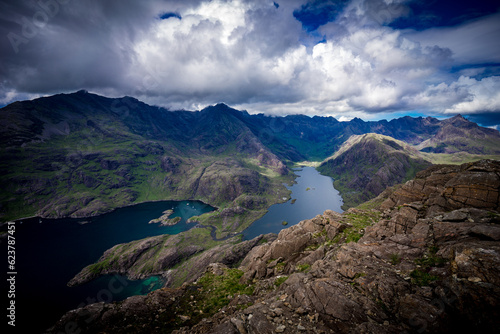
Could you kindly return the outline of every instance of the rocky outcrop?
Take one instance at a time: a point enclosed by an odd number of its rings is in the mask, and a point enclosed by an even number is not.
[[[445,166],[435,166],[428,169],[417,174],[415,179],[407,183],[399,189],[382,205],[382,209],[386,209],[406,203],[419,201],[428,206],[431,213],[436,213],[449,211],[454,209],[467,208],[474,208],[499,211],[500,209],[499,203],[500,169],[496,161],[488,160],[483,160],[478,162],[465,164],[458,166],[453,165]]]
[[[193,282],[203,275],[205,269],[212,263],[220,263],[229,266],[234,266],[241,262],[244,257],[258,244],[275,240],[276,234],[261,235],[253,239],[237,243],[238,237],[225,240],[224,242],[202,253],[198,254],[174,269],[168,270],[163,275],[166,279],[165,285],[169,287]]]
[[[252,287],[252,293],[229,296],[226,303],[200,317],[203,292],[217,291],[215,284],[229,275],[228,268],[213,266],[197,281],[174,290],[159,290],[142,297],[133,297],[117,304],[96,304],[68,313],[51,331],[56,332],[69,322],[80,324],[83,332],[100,331],[159,332],[172,330],[176,333],[331,333],[438,333],[469,332],[496,333],[500,325],[500,231],[499,192],[500,162],[486,160],[460,166],[433,166],[390,194],[379,209],[367,210],[351,209],[341,214],[330,211],[281,231],[277,238],[255,246],[248,253],[239,266],[241,274],[240,283]],[[84,316],[94,319],[88,324],[83,323]],[[213,282],[210,289],[203,282]],[[122,324],[112,319],[126,319]],[[182,308],[180,300],[188,301]]]
[[[132,279],[142,279],[154,275],[162,275],[166,280],[166,286],[179,285],[196,280],[210,263],[217,262],[232,265],[242,260],[252,248],[262,240],[274,240],[275,234],[263,235],[247,241],[236,243],[237,237],[230,238],[219,244],[207,249],[199,245],[208,245],[207,239],[211,238],[208,233],[202,233],[201,228],[195,228],[184,233],[175,235],[161,235],[114,246],[105,252],[97,262],[86,267],[68,282],[68,286],[74,286],[86,283],[102,275],[111,274],[118,274],[125,275]]]
[[[159,224],[162,226],[171,226],[175,225],[181,221],[181,217],[169,218],[173,214],[173,210],[167,210],[163,212],[163,215],[158,218],[153,219],[149,221],[149,224]]]
[[[204,250],[202,247],[194,245],[183,245],[177,236],[161,235],[140,240],[125,244],[119,244],[106,251],[96,263],[86,267],[69,282],[67,286],[73,286],[82,284],[92,280],[101,275],[108,274],[126,274],[132,279],[137,279],[144,278],[150,275],[161,274],[164,268],[169,268],[192,255]]]
[[[168,173],[174,173],[179,170],[178,169],[180,164],[182,163],[181,160],[175,157],[165,156],[164,155],[161,159],[161,166],[162,170]]]

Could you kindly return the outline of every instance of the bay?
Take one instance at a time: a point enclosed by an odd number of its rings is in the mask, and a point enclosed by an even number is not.
[[[83,219],[29,219],[16,222],[16,247],[17,255],[16,295],[17,329],[21,332],[41,332],[51,326],[67,311],[93,303],[119,301],[133,295],[145,294],[163,286],[164,282],[158,277],[132,281],[118,275],[106,275],[80,286],[69,288],[66,283],[84,267],[98,260],[104,251],[118,244],[162,234],[176,234],[187,230],[195,226],[186,222],[190,217],[214,210],[214,208],[199,201],[162,201],[145,203],[118,209],[108,214],[96,217]],[[255,222],[242,233],[245,240],[267,233],[278,233],[282,229],[296,224],[302,220],[311,218],[329,209],[342,213],[342,199],[339,193],[333,186],[333,180],[329,177],[321,175],[314,167],[305,167],[294,172],[298,175],[295,184],[287,187],[291,192],[291,199],[285,203],[277,204],[270,207],[267,214]],[[150,220],[161,216],[165,210],[174,210],[170,218],[181,217],[181,221],[173,226],[162,226],[158,224],[148,224]]]
[[[190,217],[213,211],[213,207],[198,201],[161,201],[144,203],[118,209],[110,213],[95,217],[82,219],[44,219],[34,218],[17,221],[15,234],[16,242],[16,331],[40,333],[52,325],[67,311],[96,302],[108,302],[122,300],[133,295],[144,294],[163,286],[163,281],[158,277],[152,277],[145,280],[132,281],[117,275],[107,275],[80,286],[68,288],[66,283],[84,267],[97,261],[104,251],[118,244],[162,234],[176,234],[194,227],[196,224],[186,222]],[[162,226],[158,224],[149,224],[150,220],[161,216],[165,210],[174,210],[170,218],[181,217],[181,221],[173,226]]]

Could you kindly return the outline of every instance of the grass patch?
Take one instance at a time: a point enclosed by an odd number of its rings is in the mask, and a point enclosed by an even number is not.
[[[427,286],[432,282],[438,280],[438,277],[430,274],[424,270],[420,269],[417,268],[410,273],[411,280],[413,284],[415,284],[419,286]]]
[[[264,244],[268,242],[268,239],[264,237],[263,237],[259,240],[258,245],[260,245]]]
[[[413,270],[410,274],[411,279],[412,283],[421,286],[425,286],[429,285],[433,281],[439,280],[439,277],[429,274],[430,270],[434,267],[440,267],[444,266],[447,260],[443,258],[436,255],[438,248],[434,246],[430,246],[426,254],[421,258],[415,260],[415,263],[420,267]]]
[[[280,276],[277,278],[276,279],[274,283],[275,286],[278,287],[288,279],[288,276]]]
[[[362,272],[360,273],[356,273],[353,278],[353,280],[355,280],[361,277],[367,276],[365,275],[367,274]]]
[[[320,166],[321,165],[321,161],[300,161],[302,162],[298,162],[294,163],[293,167],[298,167],[296,168],[305,167],[313,167],[315,168]]]
[[[250,295],[254,293],[254,286],[250,284],[241,284],[239,281],[243,275],[243,271],[236,269],[226,269],[223,275],[215,275],[209,272],[203,275],[197,282],[195,286],[199,287],[199,294],[197,300],[198,306],[205,316],[213,314],[223,307],[227,305],[234,296],[243,294]]]
[[[447,260],[443,258],[436,255],[438,248],[434,246],[430,246],[428,250],[427,254],[424,255],[424,257],[414,260],[416,264],[421,266],[426,269],[428,268],[435,267],[442,267],[447,261]]]
[[[281,262],[279,262],[275,267],[276,271],[279,272],[283,272],[285,267],[285,263]]]
[[[363,235],[363,234],[357,231],[353,231],[346,235],[345,243],[355,242],[356,243],[360,240]]]
[[[314,244],[307,246],[305,249],[305,251],[314,251],[318,249],[321,245],[319,244]]]
[[[110,268],[110,264],[111,262],[109,258],[100,262],[90,265],[89,265],[88,269],[92,274],[97,275],[101,274],[104,271]]]
[[[301,272],[306,272],[310,270],[311,265],[309,264],[301,264],[296,266],[296,269]]]
[[[164,333],[170,333],[172,329],[178,328],[182,326],[191,326],[197,323],[203,318],[208,318],[230,303],[233,298],[238,295],[252,295],[255,287],[253,284],[241,284],[239,281],[243,275],[243,271],[236,269],[231,269],[227,268],[222,275],[215,275],[208,271],[195,282],[187,287],[186,291],[180,298],[176,299],[170,311],[161,314],[158,321],[164,329]],[[253,304],[251,303],[246,303],[236,306],[237,309],[243,309]]]
[[[401,262],[401,258],[400,254],[394,253],[390,255],[390,261],[391,265],[396,265],[400,263]]]
[[[323,228],[322,231],[316,232],[311,236],[314,238],[325,237],[327,236],[327,232],[325,228]]]
[[[448,153],[434,153],[420,152],[421,156],[426,160],[434,164],[450,164],[459,165],[464,163],[477,161],[483,159],[487,159],[500,160],[500,156],[496,155],[483,155],[471,154],[466,152]]]
[[[360,284],[356,281],[356,280],[362,277],[366,276],[366,273],[360,272],[361,273],[356,273],[352,279],[352,283],[351,281],[349,284],[354,287],[355,286]]]
[[[331,246],[332,245],[341,243],[358,242],[365,232],[365,228],[372,225],[380,219],[380,211],[363,211],[357,210],[356,212],[346,213],[343,217],[343,222],[349,224],[350,226],[337,235],[334,239],[327,241],[327,245]]]

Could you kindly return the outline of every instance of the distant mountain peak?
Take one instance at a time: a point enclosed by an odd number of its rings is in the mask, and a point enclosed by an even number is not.
[[[354,146],[359,144],[363,145],[370,142],[374,143],[377,142],[386,147],[385,150],[396,150],[405,151],[409,154],[417,150],[413,150],[405,143],[389,136],[384,135],[375,133],[365,133],[367,134],[356,135],[352,135],[349,139],[345,141],[339,149],[330,157],[325,160],[334,159],[338,157],[344,153],[349,150]]]
[[[454,116],[450,119],[457,121],[470,122],[469,120],[464,117],[460,114],[458,114]]]
[[[389,186],[404,182],[415,175],[415,173],[430,166],[430,162],[424,160],[418,151],[405,143],[389,136],[375,133],[369,133],[360,135],[354,135],[344,142],[337,152],[331,157],[323,161],[318,170],[323,174],[333,177],[336,183],[335,187],[351,189],[343,194],[344,204],[348,206],[354,206],[376,196]]]
[[[229,109],[233,109],[231,108],[226,104],[222,102],[218,103],[215,106],[215,107]]]
[[[353,118],[350,122],[357,123],[365,123],[363,120],[357,117]]]
[[[217,103],[216,105],[208,106],[201,110],[203,112],[226,112],[237,111],[224,103]]]
[[[461,115],[458,114],[450,118],[444,120],[440,122],[440,128],[434,136],[418,144],[417,148],[423,152],[442,153],[447,153],[449,154],[464,151],[475,154],[498,154],[500,151],[498,144],[500,137],[498,133],[491,129],[482,127],[473,122],[468,120]]]
[[[472,123],[461,115],[462,114],[458,114],[456,115],[443,121],[445,123],[449,123],[455,125],[467,123]]]

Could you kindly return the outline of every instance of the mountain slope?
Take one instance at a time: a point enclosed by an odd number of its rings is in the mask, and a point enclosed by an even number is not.
[[[175,331],[179,334],[226,333],[242,334],[281,333],[457,333],[496,333],[500,325],[500,278],[498,274],[500,246],[500,163],[491,159],[457,166],[432,166],[394,192],[389,192],[380,207],[369,211],[353,209],[341,214],[329,211],[281,231],[277,238],[252,247],[238,268],[230,268],[220,263],[211,263],[197,281],[174,288],[164,288],[143,296],[135,296],[118,303],[95,303],[67,313],[47,332],[56,334],[71,325],[85,332],[109,332],[162,333]]]
[[[500,139],[500,133],[495,130],[481,127],[474,123],[467,120],[460,115],[457,115],[449,119],[443,120],[440,124],[440,129],[435,135],[419,144],[417,148],[424,152],[443,153],[448,153],[467,152],[473,154],[500,154],[500,146],[498,146]]]
[[[88,216],[100,214],[118,207],[144,201],[167,199],[199,199],[221,207],[237,206],[240,202],[249,203],[246,196],[255,196],[268,198],[256,210],[265,210],[269,204],[281,201],[287,192],[281,182],[293,179],[286,165],[305,160],[321,161],[333,155],[351,136],[372,133],[382,134],[412,144],[425,151],[459,152],[437,157],[424,151],[426,160],[458,163],[478,158],[469,154],[479,152],[500,155],[500,134],[495,130],[482,128],[457,116],[449,120],[440,121],[434,118],[406,117],[389,121],[366,122],[356,118],[348,122],[340,122],[332,117],[309,117],[301,115],[278,117],[255,115],[233,109],[223,104],[208,107],[200,111],[173,111],[145,104],[131,97],[108,98],[83,91],[70,94],[60,94],[31,101],[17,102],[0,109],[0,219],[4,221],[25,216],[38,215],[43,217]],[[368,168],[355,179],[353,185],[369,184],[367,192],[356,197],[358,202],[376,194],[386,185],[394,183],[386,178],[394,174],[402,180],[412,175],[412,171],[419,163],[408,160],[393,152],[390,167]],[[273,186],[280,190],[274,196],[266,197]],[[371,179],[381,179],[379,183],[369,183]],[[378,158],[369,160],[376,164],[382,160]],[[326,174],[339,176],[331,171],[324,170]],[[350,196],[347,191],[342,191],[342,196]]]
[[[415,176],[417,172],[432,165],[420,157],[417,151],[405,143],[386,136],[371,133],[363,135],[355,135],[348,139],[333,156],[322,163],[318,168],[321,173],[333,177],[335,188],[342,193],[345,207],[351,207],[366,201],[376,196],[389,186],[401,183]]]
[[[30,101],[18,102],[1,109],[0,118],[2,144],[0,148],[0,212],[5,220],[37,214],[42,217],[80,217],[97,215],[121,206],[145,201],[165,199],[198,199],[222,208],[240,205],[242,200],[232,203],[241,196],[261,196],[262,200],[247,210],[262,210],[286,196],[287,190],[282,184],[285,180],[280,176],[288,174],[287,167],[240,121],[231,114],[240,113],[220,104],[200,112],[172,111],[147,105],[130,97],[111,99],[81,91],[73,94],[62,94]],[[274,187],[273,196],[266,196]]]
[[[343,143],[353,135],[359,135],[369,133],[376,133],[385,135],[414,144],[418,144],[436,134],[439,129],[439,120],[430,117],[424,118],[420,117],[416,118],[406,117],[389,121],[372,121],[366,122],[356,117],[348,122],[340,122],[332,117],[322,117],[318,116],[310,117],[302,115],[294,115],[283,117],[272,117],[261,115],[253,115],[249,117],[245,117],[245,121],[252,130],[261,140],[267,146],[280,157],[293,161],[313,160],[320,161],[330,156],[338,150]]]

